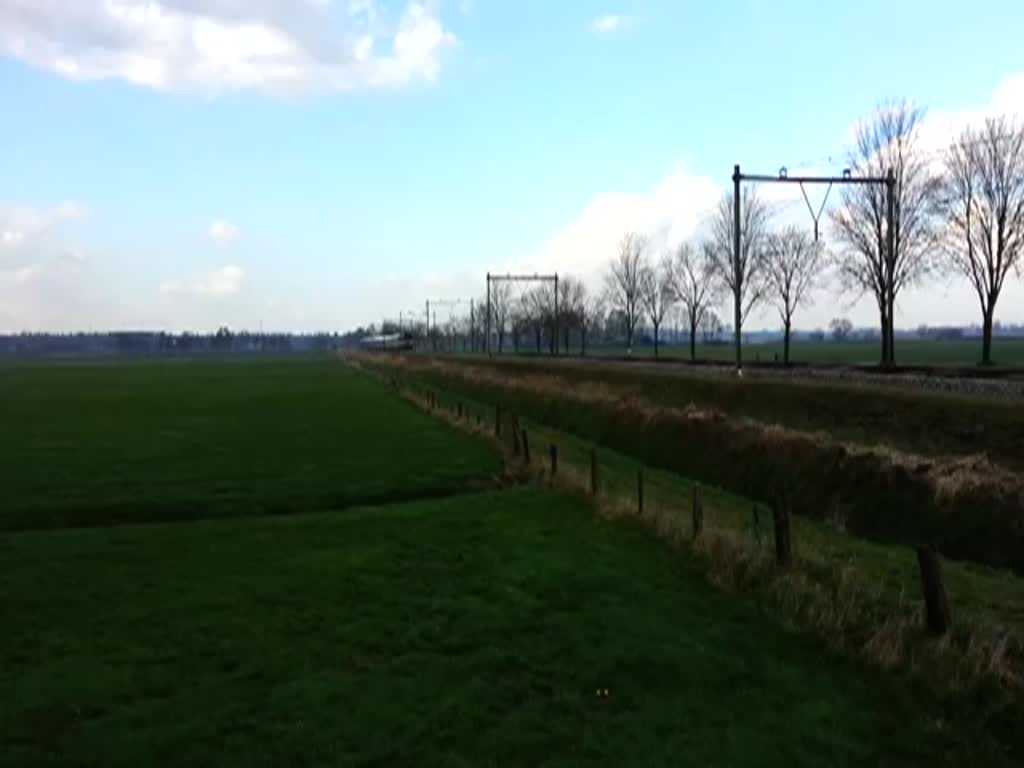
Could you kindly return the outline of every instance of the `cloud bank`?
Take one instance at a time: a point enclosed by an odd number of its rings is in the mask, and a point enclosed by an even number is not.
[[[395,87],[414,81],[433,81],[439,74],[443,52],[457,43],[454,35],[427,6],[411,1],[396,20],[390,20],[374,0],[179,0],[0,0],[0,53],[73,80],[119,80],[158,90],[229,90],[252,89],[275,92]]]

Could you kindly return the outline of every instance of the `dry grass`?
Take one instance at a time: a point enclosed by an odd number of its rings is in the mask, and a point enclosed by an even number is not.
[[[666,469],[681,471],[745,496],[768,500],[785,491],[796,514],[815,519],[834,519],[852,532],[865,537],[907,543],[929,539],[951,557],[1024,571],[1024,477],[979,455],[939,458],[901,451],[885,445],[867,445],[838,440],[822,432],[802,431],[776,424],[767,424],[691,404],[681,408],[652,402],[627,383],[569,379],[559,373],[528,370],[510,372],[479,364],[433,359],[391,356],[371,359],[371,364],[416,375],[445,379],[472,388],[492,390],[556,414],[560,403],[593,409],[600,433],[617,434],[611,441],[636,442],[626,433],[651,437],[641,452],[646,460]]]
[[[517,372],[517,376],[509,376],[490,367],[426,358],[381,356],[372,358],[373,364],[413,371],[431,370],[472,382],[548,397],[570,397],[580,402],[613,407],[634,417],[641,423],[667,422],[723,425],[735,430],[754,431],[767,443],[782,449],[795,442],[812,443],[823,451],[841,449],[851,456],[872,458],[929,478],[937,495],[952,496],[975,490],[996,488],[1024,497],[1024,481],[1019,474],[1003,468],[982,454],[939,459],[898,450],[886,444],[868,445],[836,440],[826,433],[802,431],[777,424],[766,424],[749,418],[728,416],[723,412],[691,403],[682,409],[661,405],[646,400],[636,389],[593,381],[572,381],[553,373]]]

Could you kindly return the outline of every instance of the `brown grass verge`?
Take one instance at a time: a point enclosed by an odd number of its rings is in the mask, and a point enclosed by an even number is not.
[[[518,371],[514,376],[486,365],[421,358],[386,357],[370,359],[373,364],[396,371],[444,379],[518,400],[536,410],[559,416],[563,409],[592,409],[595,418],[587,420],[592,439],[606,442],[621,449],[643,435],[642,458],[662,468],[679,471],[746,496],[769,501],[785,490],[795,513],[817,519],[838,519],[857,535],[904,543],[935,542],[946,555],[1024,572],[1024,477],[978,455],[941,458],[927,457],[882,446],[869,446],[839,441],[822,432],[806,432],[729,416],[717,410],[690,405],[682,409],[651,402],[627,385],[590,381],[570,381],[553,372]]]

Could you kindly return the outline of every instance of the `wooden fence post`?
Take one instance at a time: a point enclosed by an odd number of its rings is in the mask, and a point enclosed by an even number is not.
[[[692,519],[693,535],[694,539],[698,538],[701,534],[703,525],[703,509],[700,486],[697,482],[693,485],[692,498]]]
[[[529,446],[528,435],[525,427],[522,431],[522,444],[524,463],[529,464],[530,462],[530,451]]]
[[[552,443],[550,446],[550,467],[552,478],[556,475],[558,467],[558,450],[556,444]]]
[[[597,495],[598,484],[597,473],[597,466],[596,451],[593,449],[590,450],[590,489],[593,496]]]
[[[639,515],[643,516],[644,510],[644,486],[643,469],[639,468],[637,472],[637,488],[638,510]]]
[[[917,554],[921,575],[925,601],[925,620],[928,631],[935,636],[943,636],[947,631],[951,623],[950,611],[941,571],[941,564],[935,546],[931,544],[916,547]]]
[[[463,405],[461,401],[459,401],[457,407],[457,414],[459,421],[463,421]]]
[[[521,451],[520,440],[520,430],[518,426],[518,420],[513,418],[511,427],[512,435],[512,440],[513,456],[518,457]]]
[[[494,423],[495,436],[500,438],[501,434],[501,407],[499,403],[495,407],[495,425]]]
[[[783,494],[773,507],[774,531],[777,564],[781,567],[789,567],[792,562],[792,550],[790,514],[787,497]]]

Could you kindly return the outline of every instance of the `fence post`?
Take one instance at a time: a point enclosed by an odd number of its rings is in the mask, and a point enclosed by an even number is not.
[[[556,444],[552,443],[550,446],[550,465],[552,478],[556,475],[558,467],[558,452]]]
[[[597,466],[596,451],[593,449],[590,450],[590,489],[593,496],[597,495],[598,484],[597,473]]]
[[[693,536],[695,540],[701,535],[703,524],[703,509],[700,486],[697,482],[693,485],[692,498],[692,518]]]
[[[529,446],[528,435],[525,427],[522,431],[522,445],[524,462],[528,465],[530,462],[530,451]]]
[[[500,438],[501,434],[501,408],[500,404],[496,404],[495,409],[495,425],[494,423],[495,436]]]
[[[512,423],[512,440],[513,456],[518,457],[520,454],[520,432],[517,419],[513,418]]]
[[[941,564],[934,545],[928,544],[916,547],[917,554],[921,575],[925,601],[925,618],[928,631],[935,636],[944,635],[950,626],[951,620],[947,596],[944,586],[941,569]]]
[[[787,497],[783,493],[773,507],[774,531],[777,564],[782,567],[789,567],[792,562],[792,548],[791,535],[790,514]]]
[[[638,509],[639,515],[643,516],[644,510],[644,486],[643,469],[639,468],[637,472],[637,489]]]
[[[459,421],[463,421],[463,405],[460,400],[457,405],[457,414]]]

